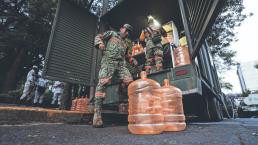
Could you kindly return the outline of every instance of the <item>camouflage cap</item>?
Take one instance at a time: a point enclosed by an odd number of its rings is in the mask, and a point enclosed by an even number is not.
[[[133,31],[133,27],[132,26],[128,24],[124,24],[123,27],[126,28],[131,34]]]

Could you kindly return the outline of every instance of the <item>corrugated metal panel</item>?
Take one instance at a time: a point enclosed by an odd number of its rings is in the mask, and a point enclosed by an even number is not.
[[[48,48],[46,58],[43,74],[45,78],[78,84],[93,85],[91,76],[93,59],[94,59],[94,51],[93,42],[96,32],[97,18],[89,13],[87,10],[78,7],[72,3],[66,0],[60,0],[59,3],[55,20],[53,26]]]
[[[220,5],[221,4],[223,0],[179,0],[181,11],[181,13],[185,22],[188,26],[189,32],[186,32],[186,34],[190,35],[187,41],[191,41],[189,46],[191,50],[191,53],[192,59],[197,55],[205,37],[206,37],[208,31],[211,27],[218,14]]]

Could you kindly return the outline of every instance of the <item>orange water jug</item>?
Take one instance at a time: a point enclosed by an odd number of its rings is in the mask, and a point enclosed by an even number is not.
[[[76,107],[78,99],[76,97],[73,101],[72,99],[71,111],[75,111],[76,109]]]
[[[122,113],[128,113],[128,103],[123,103],[119,104],[119,112]]]
[[[81,98],[81,106],[80,111],[83,112],[88,112],[88,109],[89,101],[87,97],[88,96],[83,96],[85,97]]]
[[[189,64],[191,64],[189,52],[188,47],[182,46],[178,47],[174,49],[175,66],[181,66]]]
[[[78,97],[76,106],[75,111],[81,111],[82,103],[82,99],[84,98],[79,98]]]
[[[185,117],[183,107],[182,98],[182,94],[181,90],[173,86],[171,86],[168,79],[165,79],[164,81],[164,85],[159,89],[154,90],[154,94],[163,98],[162,104],[163,108],[164,120],[164,131],[181,131],[185,129],[186,128]]]
[[[141,72],[141,79],[139,79],[131,83],[128,88],[128,94],[129,98],[128,100],[129,104],[128,111],[129,112],[128,119],[129,124],[128,126],[128,130],[133,134],[161,134],[164,128],[164,124],[163,123],[164,119],[161,102],[162,102],[161,98],[152,94],[153,90],[156,89],[160,88],[160,84],[155,81],[147,78],[146,73],[147,72]]]
[[[143,48],[139,43],[138,41],[138,44],[134,44],[132,48],[132,56],[136,55],[143,52],[144,51]]]

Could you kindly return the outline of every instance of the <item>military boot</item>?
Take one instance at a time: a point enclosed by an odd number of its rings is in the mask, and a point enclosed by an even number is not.
[[[101,114],[102,110],[102,105],[103,99],[101,98],[96,98],[95,101],[94,118],[93,116],[93,127],[96,128],[102,128],[104,127]]]

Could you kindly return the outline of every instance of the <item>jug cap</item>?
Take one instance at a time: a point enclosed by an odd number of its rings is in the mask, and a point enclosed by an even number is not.
[[[147,78],[147,74],[146,71],[142,71],[140,74],[141,79],[143,79]]]
[[[164,79],[164,81],[163,82],[165,87],[169,87],[170,85],[170,81],[168,79]]]

